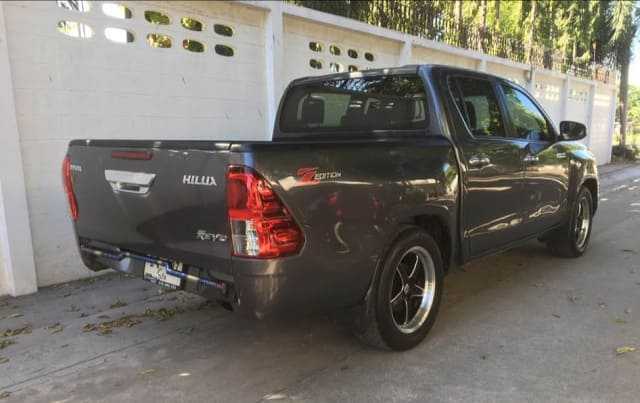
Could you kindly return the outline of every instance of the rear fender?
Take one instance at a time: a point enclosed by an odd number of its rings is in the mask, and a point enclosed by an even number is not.
[[[365,298],[365,303],[371,294],[375,283],[385,259],[394,242],[405,232],[414,229],[421,228],[417,223],[421,217],[430,217],[438,220],[443,224],[447,231],[448,240],[450,245],[450,250],[445,254],[442,250],[443,256],[442,257],[448,271],[453,266],[453,257],[456,253],[455,230],[455,226],[452,227],[451,218],[447,209],[442,206],[432,206],[432,208],[423,210],[418,214],[406,215],[402,219],[398,220],[398,224],[389,232],[385,242],[381,247],[382,252],[377,259],[374,270],[371,277]]]

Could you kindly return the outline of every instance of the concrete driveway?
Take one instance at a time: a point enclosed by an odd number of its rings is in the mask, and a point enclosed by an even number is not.
[[[580,260],[551,258],[537,241],[459,269],[446,279],[444,301],[438,320],[424,344],[404,353],[381,352],[361,346],[351,334],[348,317],[345,312],[276,323],[244,319],[218,308],[205,305],[201,299],[181,293],[159,294],[155,285],[115,275],[48,288],[33,296],[0,300],[0,331],[14,330],[13,343],[0,350],[0,389],[7,402],[188,401],[252,402],[264,400],[337,401],[638,401],[640,397],[640,165],[621,167],[605,167],[602,171],[602,195],[589,250]],[[616,354],[618,347],[636,347],[639,351]]]

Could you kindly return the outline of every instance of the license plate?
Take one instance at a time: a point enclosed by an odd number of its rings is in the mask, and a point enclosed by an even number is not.
[[[172,289],[177,289],[181,288],[182,284],[182,280],[181,278],[168,273],[163,265],[159,265],[154,263],[145,262],[144,275],[144,279],[162,286]]]

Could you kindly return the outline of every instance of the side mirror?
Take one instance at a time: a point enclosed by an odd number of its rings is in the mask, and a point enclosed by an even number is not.
[[[585,125],[581,123],[572,121],[562,121],[560,124],[560,135],[562,140],[567,140],[571,141],[584,139],[587,135],[587,130]]]

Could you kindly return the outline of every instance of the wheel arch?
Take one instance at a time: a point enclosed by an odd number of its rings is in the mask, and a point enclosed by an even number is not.
[[[390,232],[386,242],[382,249],[376,262],[375,268],[370,279],[365,297],[365,301],[371,293],[373,285],[379,273],[382,264],[390,249],[396,240],[406,232],[416,228],[424,230],[432,236],[438,245],[441,252],[441,256],[443,261],[443,270],[445,274],[452,268],[455,263],[454,257],[457,252],[455,226],[450,222],[451,218],[443,212],[439,211],[432,211],[408,216],[398,221]]]
[[[598,190],[598,182],[594,177],[589,177],[584,179],[581,185],[578,189],[582,187],[586,187],[590,192],[592,196],[593,210],[594,215],[598,206],[598,197],[599,199]]]
[[[408,225],[422,229],[433,237],[439,247],[444,266],[443,269],[446,274],[449,271],[452,265],[453,260],[454,240],[451,229],[443,217],[432,214],[424,214],[411,217]]]

